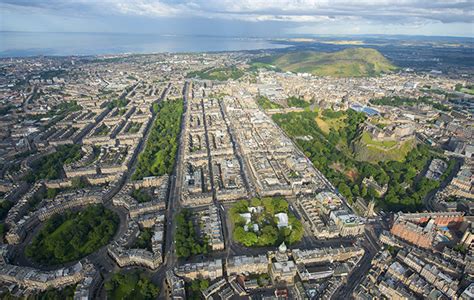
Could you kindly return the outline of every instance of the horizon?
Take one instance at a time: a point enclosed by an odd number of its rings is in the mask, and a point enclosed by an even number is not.
[[[184,36],[207,37],[230,38],[250,38],[273,39],[298,38],[299,37],[317,37],[322,38],[326,37],[330,38],[335,37],[406,37],[439,38],[457,38],[470,39],[474,40],[474,36],[450,35],[434,35],[412,34],[390,34],[372,33],[350,34],[313,34],[309,33],[305,34],[289,34],[280,36],[250,35],[223,35],[201,34],[185,34],[163,33],[150,33],[128,32],[87,31],[33,31],[11,30],[0,30],[0,33],[29,33],[52,34],[94,34],[139,35],[173,36]]]
[[[177,0],[0,0],[0,299],[266,299],[471,299],[474,291],[474,88],[474,0]]]

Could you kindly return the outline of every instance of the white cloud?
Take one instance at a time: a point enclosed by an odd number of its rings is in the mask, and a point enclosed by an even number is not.
[[[269,21],[295,22],[300,23],[317,22],[326,22],[330,19],[343,20],[347,18],[355,18],[386,23],[396,23],[413,22],[420,19],[425,20],[438,21],[444,23],[459,22],[472,23],[474,19],[474,0],[334,0],[71,0],[67,1],[61,0],[0,0],[0,3],[6,3],[13,6],[34,7],[62,11],[68,11],[72,13],[87,12],[97,14],[104,14],[133,15],[155,17],[196,17],[238,20],[258,22]]]

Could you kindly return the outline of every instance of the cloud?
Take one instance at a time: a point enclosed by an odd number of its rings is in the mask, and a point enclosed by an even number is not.
[[[474,17],[474,0],[361,0],[357,1],[341,0],[186,0],[47,0],[40,1],[32,0],[0,0],[0,3],[7,4],[11,7],[33,8],[56,11],[61,13],[90,14],[105,14],[130,15],[154,17],[195,17],[237,20],[257,22],[270,21],[308,23],[328,22],[330,20],[339,20],[354,19],[400,23],[405,22],[413,22],[422,20],[446,23],[457,22],[473,23]]]
[[[156,32],[167,34],[247,35],[270,36],[289,34],[312,33],[389,33],[474,36],[474,0],[40,0],[0,0],[0,30],[25,31],[38,31],[131,32],[135,33]]]

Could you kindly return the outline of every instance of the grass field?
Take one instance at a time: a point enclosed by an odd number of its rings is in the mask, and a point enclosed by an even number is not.
[[[331,128],[337,131],[341,128],[345,127],[345,121],[346,117],[345,115],[337,118],[331,118],[323,117],[323,118],[318,115],[315,119],[316,122],[318,126],[325,134],[329,134]]]
[[[262,58],[256,62],[264,63],[273,65],[280,69],[286,71],[304,73],[310,73],[314,75],[340,77],[357,77],[376,76],[380,74],[392,71],[396,69],[381,53],[374,49],[366,48],[349,48],[341,51],[332,53],[309,51],[292,52],[274,56]]]
[[[474,95],[474,89],[464,88],[463,87],[460,91],[464,93],[471,94],[469,95]]]

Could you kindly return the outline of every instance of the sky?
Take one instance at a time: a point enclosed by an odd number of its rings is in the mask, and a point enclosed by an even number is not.
[[[220,0],[0,0],[0,31],[61,32],[90,32],[145,33],[179,35],[198,35],[280,37],[313,34],[318,35],[335,34],[340,35],[371,34],[395,34],[474,37],[474,0],[360,0],[356,1],[344,0]]]

